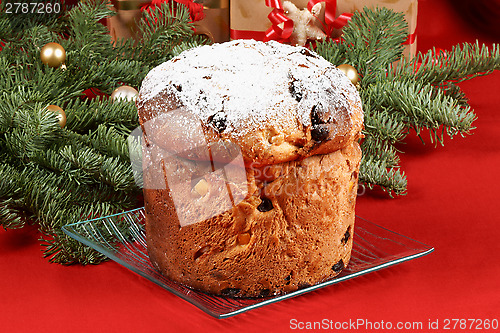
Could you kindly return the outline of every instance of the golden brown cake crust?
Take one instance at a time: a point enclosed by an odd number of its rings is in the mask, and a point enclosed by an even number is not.
[[[236,206],[220,215],[188,226],[180,227],[177,214],[167,190],[145,190],[146,230],[149,255],[155,266],[168,278],[194,288],[212,293],[235,296],[255,297],[279,294],[321,282],[338,274],[349,261],[352,244],[357,178],[361,154],[358,142],[353,142],[348,146],[329,154],[312,156],[303,160],[287,162],[272,166],[273,170],[248,169],[248,183],[252,193]],[[265,182],[254,177],[265,172],[278,178]]]

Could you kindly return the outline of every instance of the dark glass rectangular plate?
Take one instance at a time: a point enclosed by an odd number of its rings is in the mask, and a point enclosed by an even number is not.
[[[283,295],[254,299],[236,299],[211,295],[188,288],[165,278],[154,269],[147,254],[147,245],[145,240],[144,221],[145,217],[144,208],[137,209],[97,219],[74,223],[63,227],[63,231],[71,237],[91,247],[134,272],[146,278],[196,306],[207,313],[217,318],[226,318],[253,309],[290,298],[387,267],[432,253],[434,248],[374,224],[360,217],[356,217],[353,249],[350,262],[341,274],[334,278],[325,282]]]

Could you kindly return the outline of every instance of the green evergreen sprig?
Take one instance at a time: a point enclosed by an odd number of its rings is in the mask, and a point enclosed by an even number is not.
[[[470,107],[464,94],[456,83],[500,69],[500,58],[499,45],[495,43],[491,49],[478,43],[457,45],[450,51],[431,50],[426,53],[419,53],[411,59],[403,57],[403,44],[408,33],[403,14],[393,12],[385,8],[370,9],[364,8],[363,12],[354,13],[350,23],[344,28],[341,43],[330,40],[318,43],[316,50],[319,54],[336,65],[347,63],[355,67],[361,78],[359,89],[365,116],[364,138],[361,142],[363,154],[359,180],[370,187],[380,186],[392,196],[406,194],[407,180],[399,165],[397,144],[403,142],[411,130],[420,136],[425,130],[429,132],[431,142],[443,144],[444,136],[466,135],[471,132],[476,115]]]
[[[477,41],[473,44],[466,43],[452,47],[450,51],[437,50],[434,48],[425,53],[418,53],[415,58],[409,59],[403,58],[399,63],[394,65],[388,72],[388,77],[414,79],[422,82],[436,85],[449,82],[456,83],[492,73],[495,70],[499,70],[500,59],[499,44],[493,44],[491,49],[484,45],[480,45]]]
[[[127,137],[138,124],[137,110],[133,102],[112,101],[107,97],[87,98],[83,92],[90,90],[108,95],[119,86],[125,84],[138,88],[144,77],[154,66],[171,58],[175,49],[187,44],[193,46],[205,43],[204,39],[194,36],[187,8],[178,5],[174,11],[166,4],[152,9],[138,25],[143,36],[140,42],[132,40],[121,40],[114,43],[107,29],[99,21],[114,14],[107,0],[89,0],[80,2],[77,6],[61,14],[48,16],[46,20],[26,20],[26,16],[10,15],[0,10],[0,38],[3,45],[0,54],[0,225],[6,229],[23,227],[29,220],[39,225],[44,254],[50,261],[64,264],[79,263],[98,263],[106,258],[64,235],[60,228],[69,223],[117,213],[138,206],[140,190],[134,181],[128,150]],[[65,48],[67,56],[65,68],[49,68],[40,61],[40,49],[48,42],[58,42]],[[62,129],[55,114],[46,109],[51,103],[65,109],[68,124]]]

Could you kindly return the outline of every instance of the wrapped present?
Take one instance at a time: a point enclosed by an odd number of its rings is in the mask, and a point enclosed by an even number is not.
[[[287,1],[277,0],[230,0],[230,33],[231,39],[277,40],[281,42],[299,45],[304,45],[307,40],[314,40],[321,39],[327,36],[333,38],[340,36],[342,27],[346,24],[354,12],[366,7],[373,8],[377,6],[387,8],[404,13],[409,26],[409,36],[405,51],[405,55],[414,55],[416,51],[417,0],[293,0]]]
[[[141,19],[141,6],[150,3],[150,0],[112,0],[111,2],[113,6],[112,9],[116,11],[116,15],[106,19],[106,23],[113,41],[124,38],[125,39],[132,38],[136,39],[138,36],[138,32],[136,28],[136,23]]]
[[[231,39],[247,39],[266,40],[275,39],[283,42],[287,42],[293,30],[293,23],[292,19],[286,16],[284,12],[284,8],[280,0],[273,1],[263,0],[231,0],[230,9],[230,15],[231,29],[230,31]],[[304,9],[307,5],[308,0],[296,0],[292,2],[299,8]]]
[[[179,5],[184,5],[189,8],[191,21],[194,23],[194,28],[197,34],[205,35],[214,42],[221,42],[229,40],[229,0],[128,0],[110,0],[117,15],[107,18],[107,26],[114,41],[121,38],[132,38],[136,39],[140,37],[138,34],[137,23],[141,18],[143,10],[149,10],[150,6],[155,6],[165,2],[169,2],[174,6]]]
[[[195,23],[196,31],[199,33],[207,35],[213,42],[224,42],[230,40],[229,29],[229,0],[196,0],[193,2],[203,5],[204,13],[205,14],[203,19]]]

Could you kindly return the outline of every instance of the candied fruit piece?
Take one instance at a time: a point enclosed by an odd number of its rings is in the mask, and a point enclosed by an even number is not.
[[[270,289],[269,289],[265,288],[267,289],[262,289],[259,294],[259,297],[266,297],[270,295]]]
[[[332,266],[332,270],[337,273],[338,273],[344,269],[344,264],[342,259],[340,259],[336,264]]]
[[[302,100],[303,96],[303,94],[300,87],[297,83],[299,81],[294,80],[289,83],[289,92],[294,99],[298,102],[299,102]]]
[[[208,121],[212,126],[218,133],[221,133],[226,129],[227,125],[226,120],[227,122],[227,117],[225,113],[223,111],[219,111],[213,115],[208,118]]]
[[[239,245],[245,245],[249,243],[251,238],[251,237],[250,233],[242,233],[237,236],[237,241]]]
[[[350,238],[351,234],[351,226],[349,226],[344,235],[342,239],[341,238],[341,242],[344,246],[347,243]]]
[[[194,189],[194,191],[202,197],[207,194],[208,190],[208,182],[204,179],[200,179],[195,185],[193,189]]]
[[[226,288],[222,290],[221,291],[220,293],[224,296],[228,296],[230,297],[235,296],[242,290],[238,288]]]
[[[209,245],[205,245],[207,246],[202,247],[197,251],[195,252],[194,256],[194,260],[198,259],[199,257],[210,250],[210,246]]]
[[[271,200],[267,198],[264,197],[260,199],[262,200],[262,201],[257,208],[260,212],[266,212],[272,210],[274,207]]]

